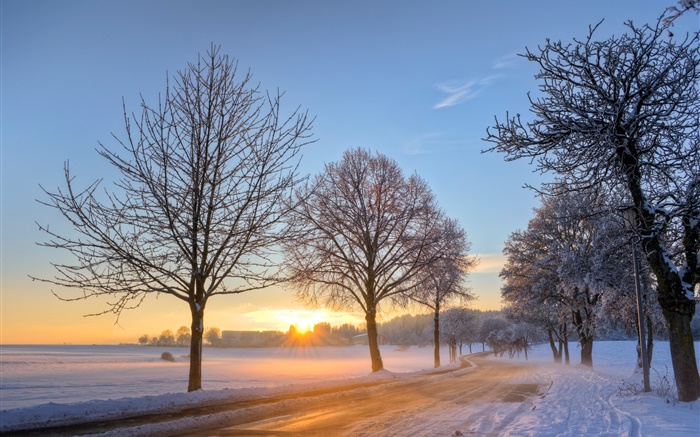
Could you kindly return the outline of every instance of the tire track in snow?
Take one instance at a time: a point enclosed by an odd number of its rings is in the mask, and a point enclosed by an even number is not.
[[[641,437],[643,428],[642,425],[641,420],[637,417],[628,412],[622,410],[614,405],[612,398],[616,395],[613,393],[608,397],[607,401],[611,408],[619,414],[625,417],[630,421],[631,425],[628,436],[633,437]]]

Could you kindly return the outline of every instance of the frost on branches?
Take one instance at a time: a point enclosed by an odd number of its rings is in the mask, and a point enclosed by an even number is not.
[[[668,38],[660,21],[654,26],[636,26],[629,21],[627,34],[601,41],[595,39],[596,26],[591,28],[586,38],[565,43],[549,40],[535,51],[527,50],[523,56],[538,65],[539,97],[530,97],[531,120],[525,121],[518,115],[497,122],[487,132],[486,140],[494,144],[488,151],[503,152],[506,160],[525,158],[536,164],[538,171],[555,173],[571,192],[592,188],[617,195],[623,202],[617,206],[632,208],[636,216],[634,227],[657,284],[658,299],[668,326],[672,360],[680,401],[691,401],[700,398],[700,383],[690,323],[696,309],[692,291],[700,281],[700,139],[700,98],[696,84],[700,78],[699,34]],[[553,186],[545,185],[542,190],[547,191]]]

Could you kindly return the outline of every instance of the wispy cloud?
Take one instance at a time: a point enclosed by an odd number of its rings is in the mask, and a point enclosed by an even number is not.
[[[519,58],[517,53],[512,53],[503,56],[497,59],[492,66],[494,69],[499,70],[504,69],[508,69],[514,66],[518,62]]]
[[[405,145],[402,149],[403,153],[410,155],[420,155],[433,152],[438,148],[442,150],[446,147],[461,146],[465,144],[468,140],[460,140],[446,139],[443,132],[432,132],[420,135],[414,138]]]
[[[486,253],[482,254],[477,254],[479,259],[479,263],[476,267],[471,273],[490,273],[488,274],[500,273],[506,261],[506,257],[502,254],[496,253]]]
[[[495,80],[505,76],[500,73],[489,75],[479,79],[471,79],[464,81],[453,81],[440,83],[435,86],[448,96],[432,107],[438,109],[454,106],[463,103],[476,97],[486,88],[492,84]],[[492,66],[492,70],[500,71],[512,68],[517,63],[518,58],[516,53],[510,53],[495,60]]]
[[[437,84],[436,87],[441,91],[449,95],[432,108],[436,109],[453,106],[474,98],[486,87],[492,83],[498,76],[497,75],[493,75],[477,80],[469,80],[465,82],[450,82]]]

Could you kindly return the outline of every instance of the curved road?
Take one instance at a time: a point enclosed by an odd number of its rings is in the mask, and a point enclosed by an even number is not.
[[[318,396],[305,397],[302,402],[281,402],[274,408],[230,418],[217,423],[216,427],[183,432],[175,435],[226,436],[297,435],[311,436],[348,435],[354,436],[423,434],[458,435],[462,432],[454,427],[454,415],[459,414],[465,427],[480,429],[479,434],[496,434],[520,414],[531,409],[527,398],[537,394],[539,385],[531,383],[512,383],[518,379],[525,380],[534,369],[534,365],[506,360],[489,360],[471,356],[476,367],[413,380],[383,384],[369,388],[342,389]]]

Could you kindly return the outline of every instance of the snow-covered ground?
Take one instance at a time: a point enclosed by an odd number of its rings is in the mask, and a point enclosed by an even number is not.
[[[44,346],[19,346],[0,346],[0,410],[33,406],[49,402],[60,404],[165,394],[186,391],[189,367],[188,348],[131,346],[68,346],[64,345]],[[371,369],[368,346],[358,345],[349,347],[262,348],[204,348],[202,386],[205,391],[257,387],[270,387],[367,376]],[[431,368],[433,363],[432,347],[401,350],[394,346],[381,346],[385,368],[397,374]],[[177,360],[173,363],[160,359],[162,352],[170,352]],[[447,360],[446,348],[441,355]]]
[[[594,368],[590,369],[579,365],[565,366],[551,364],[551,351],[543,345],[536,348],[529,360],[543,364],[531,378],[538,382],[551,385],[541,398],[532,398],[532,409],[514,419],[501,435],[514,436],[579,436],[587,435],[667,436],[700,436],[700,401],[689,403],[679,403],[669,393],[668,386],[674,384],[668,342],[656,342],[650,373],[652,393],[641,393],[642,381],[642,372],[635,372],[635,342],[595,342],[593,356]],[[579,363],[580,351],[576,345],[572,344],[571,353],[572,363]],[[696,351],[700,351],[700,342],[695,342]]]
[[[197,405],[307,391],[376,379],[378,375],[368,376],[369,357],[366,346],[306,349],[205,349],[203,391],[186,394],[187,362],[182,356],[187,352],[172,348],[166,349],[180,358],[174,364],[160,360],[162,349],[130,346],[22,346],[3,346],[0,391],[0,432],[44,423],[65,424],[100,418],[114,418],[139,412],[177,411],[186,405]],[[678,403],[665,395],[633,393],[633,385],[641,385],[641,376],[633,373],[635,357],[633,342],[596,342],[594,346],[594,370],[575,365],[565,366],[551,364],[551,354],[546,346],[537,346],[530,356],[530,362],[542,363],[535,372],[512,383],[539,383],[543,388],[543,396],[532,397],[527,403],[496,403],[462,406],[431,413],[430,420],[420,419],[415,414],[397,415],[382,425],[382,435],[405,435],[408,429],[415,430],[415,435],[431,435],[431,421],[439,424],[440,435],[477,434],[560,436],[601,435],[700,436],[700,402]],[[398,382],[432,367],[431,348],[411,348],[402,352],[391,346],[385,346],[382,351],[387,371],[378,377]],[[657,341],[652,368],[652,387],[658,387],[665,379],[673,380],[667,343]],[[140,427],[135,434],[154,435],[193,426],[192,419],[184,419],[177,423]],[[572,363],[578,362],[578,348],[571,344]],[[197,418],[196,425],[201,426],[208,418]],[[372,430],[371,422],[363,429]],[[215,424],[220,418],[212,417]]]

